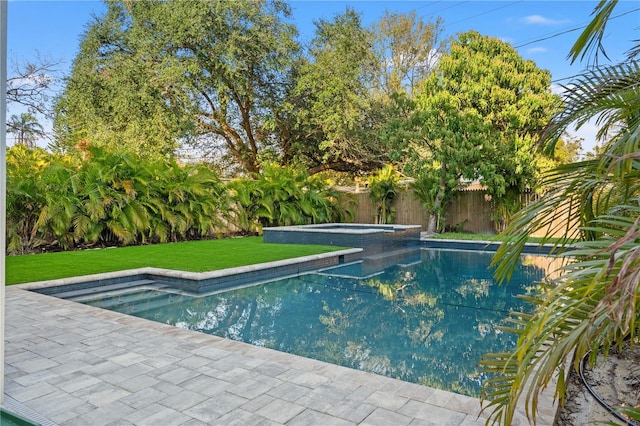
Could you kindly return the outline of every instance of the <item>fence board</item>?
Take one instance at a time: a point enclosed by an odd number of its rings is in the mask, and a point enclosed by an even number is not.
[[[456,228],[466,232],[492,234],[496,234],[496,228],[492,219],[492,203],[482,190],[458,192],[445,207],[444,211],[447,228],[452,230]],[[413,194],[411,189],[399,191],[396,199],[393,204],[396,211],[394,223],[408,225],[421,225],[424,231],[427,227],[428,217],[424,208],[421,203]],[[376,209],[366,190],[359,192],[353,193],[354,223],[375,223],[375,215]],[[531,202],[537,198],[534,193],[526,193],[522,195],[524,203]],[[559,214],[553,223],[566,224],[569,219],[566,215]],[[545,231],[539,231],[532,236],[542,236]]]

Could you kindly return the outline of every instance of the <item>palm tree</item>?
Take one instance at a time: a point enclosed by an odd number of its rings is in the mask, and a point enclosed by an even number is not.
[[[368,180],[369,184],[369,196],[376,206],[376,223],[381,224],[393,223],[395,212],[395,208],[391,205],[397,196],[399,175],[392,165],[386,165],[375,174],[370,176]]]
[[[18,144],[23,144],[30,148],[35,148],[35,143],[39,137],[44,137],[45,135],[43,127],[38,122],[34,116],[28,113],[22,113],[20,116],[12,115],[9,122],[7,124],[8,132],[16,135],[15,142]]]
[[[569,260],[561,277],[550,282],[539,296],[528,299],[537,307],[533,314],[515,313],[508,318],[513,326],[506,329],[519,335],[517,346],[511,351],[485,355],[482,364],[492,377],[485,383],[484,394],[490,414],[488,422],[510,424],[519,400],[523,396],[527,412],[534,420],[538,396],[557,376],[556,396],[562,403],[565,390],[564,367],[571,358],[575,369],[586,355],[593,364],[599,353],[607,354],[611,346],[620,346],[626,341],[634,342],[640,330],[640,108],[640,65],[631,53],[625,62],[611,66],[595,66],[566,87],[565,106],[553,119],[542,139],[542,146],[551,151],[561,134],[574,122],[581,125],[597,117],[600,138],[609,137],[596,159],[557,167],[548,174],[544,183],[548,190],[539,200],[518,214],[507,229],[508,242],[502,245],[494,260],[500,279],[508,278],[529,234],[537,230],[546,230],[548,235],[558,231],[564,231],[564,238],[555,248]],[[602,2],[595,8],[593,21],[579,38],[571,52],[573,60],[590,52],[597,54],[603,51],[600,41],[607,21],[617,2]],[[578,227],[552,228],[553,218],[562,212],[576,219]],[[640,409],[626,409],[626,415],[640,419]]]

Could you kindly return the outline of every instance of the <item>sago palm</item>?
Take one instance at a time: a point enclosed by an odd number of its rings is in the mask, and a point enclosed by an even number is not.
[[[557,378],[556,397],[563,402],[565,390],[565,365],[572,360],[574,369],[583,357],[590,353],[590,361],[594,363],[599,353],[607,354],[610,348],[628,342],[636,345],[640,323],[640,65],[630,57],[627,62],[615,66],[595,67],[565,88],[565,107],[552,121],[543,138],[543,148],[552,149],[559,136],[573,123],[583,124],[595,118],[601,135],[609,138],[597,159],[562,166],[549,173],[544,182],[547,191],[541,198],[519,214],[506,230],[510,240],[496,253],[497,274],[504,279],[508,277],[528,235],[537,230],[545,230],[549,236],[560,231],[565,237],[556,247],[558,254],[568,259],[562,276],[548,283],[540,295],[529,299],[535,306],[534,314],[514,313],[508,318],[512,326],[506,329],[519,335],[517,346],[511,351],[485,355],[482,363],[491,377],[484,385],[484,395],[490,415],[488,422],[510,424],[519,403],[524,401],[527,414],[535,421],[539,394]],[[587,47],[596,49],[606,22],[616,2],[603,2],[596,9],[594,24],[587,27],[573,51],[574,57]],[[570,218],[564,225],[555,225],[554,217],[562,214]],[[639,410],[627,409],[627,415],[640,416]]]

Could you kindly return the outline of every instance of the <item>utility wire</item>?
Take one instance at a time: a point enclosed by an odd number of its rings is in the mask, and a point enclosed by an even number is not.
[[[547,33],[550,35],[544,35],[539,38],[521,43],[521,44],[514,46],[515,48],[519,48],[527,46],[537,42],[546,40],[560,36],[568,33],[573,32],[584,29],[586,24],[591,21],[587,21],[578,26],[555,33]],[[627,11],[609,18],[609,21],[619,18],[634,12],[640,11],[640,8],[637,8]]]
[[[437,10],[430,12],[433,14],[435,14],[445,10],[451,9],[452,8],[469,2],[469,0],[465,0],[467,1],[461,1]],[[418,8],[413,9],[414,11],[420,9],[430,6],[432,6],[429,4]]]
[[[520,1],[516,1],[500,6],[472,16],[450,23],[447,24],[449,25],[453,25],[461,23],[477,17],[485,15],[498,10],[513,6],[514,5],[518,3],[520,3]]]

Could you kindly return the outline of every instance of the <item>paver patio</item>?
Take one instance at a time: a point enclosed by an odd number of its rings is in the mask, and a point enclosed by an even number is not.
[[[47,425],[224,425],[484,425],[484,417],[477,418],[480,407],[477,399],[326,363],[154,322],[31,292],[14,286],[6,288],[5,406],[36,416]],[[546,401],[538,418],[538,425],[551,425],[556,410],[550,401]],[[528,421],[521,415],[514,424],[526,425]]]

